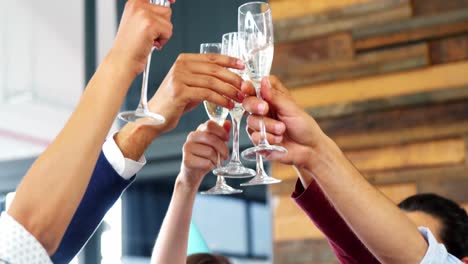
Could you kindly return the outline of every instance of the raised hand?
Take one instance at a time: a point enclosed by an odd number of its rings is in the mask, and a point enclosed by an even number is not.
[[[247,112],[251,113],[247,120],[249,134],[253,142],[257,143],[260,137],[259,126],[259,117],[264,116],[268,140],[273,143],[283,145],[288,151],[287,155],[272,153],[267,159],[275,160],[300,167],[305,166],[310,159],[315,147],[324,140],[329,140],[322,131],[313,118],[297,105],[287,88],[275,77],[271,76],[262,80],[261,92],[264,100],[252,96],[245,99],[243,105]],[[246,85],[243,90],[244,93],[250,94],[253,88]]]
[[[205,100],[230,109],[234,107],[233,100],[241,103],[246,96],[240,91],[243,84],[243,79],[226,68],[241,69],[245,68],[243,63],[237,59],[219,54],[181,54],[176,61],[162,83],[154,96],[149,102],[149,107],[152,112],[161,113],[166,119],[166,123],[161,127],[165,132],[174,128],[183,114],[193,109]]]
[[[161,48],[165,45],[172,35],[173,26],[171,22],[171,16],[172,12],[170,8],[152,4],[145,0],[129,0],[126,4],[118,31],[114,43],[111,53],[124,61],[122,67],[131,68],[136,76],[143,71],[146,64],[148,55],[154,44],[157,48]]]
[[[189,134],[187,140],[183,148],[183,159],[180,173],[177,181],[181,181],[197,190],[205,175],[216,167],[218,155],[219,154],[221,159],[226,160],[229,155],[229,149],[226,142],[229,140],[229,133],[231,126],[231,122],[225,122],[224,127],[222,127],[212,121],[207,121],[207,122],[199,126],[197,130]]]
[[[176,61],[160,86],[156,93],[148,103],[150,111],[161,114],[165,117],[166,121],[164,124],[152,127],[133,124],[126,124],[116,136],[115,140],[126,157],[136,160],[138,160],[146,149],[152,142],[159,135],[176,127],[182,115],[187,112],[193,109],[205,100],[210,101],[227,108],[232,108],[234,105],[232,101],[242,102],[246,95],[255,95],[254,89],[248,89],[249,84],[240,77],[225,68],[242,69],[245,67],[242,62],[237,59],[218,54],[181,54]],[[240,91],[245,90],[247,94]]]

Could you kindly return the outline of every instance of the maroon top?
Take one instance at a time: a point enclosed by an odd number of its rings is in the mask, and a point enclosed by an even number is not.
[[[380,263],[362,243],[330,203],[318,185],[314,180],[305,191],[299,179],[294,190],[292,197],[295,201],[316,225],[327,237],[332,248],[341,264],[367,264]]]

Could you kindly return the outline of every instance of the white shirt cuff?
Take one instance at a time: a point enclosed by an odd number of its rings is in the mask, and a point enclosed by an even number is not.
[[[37,239],[30,233],[23,226],[7,213],[3,212],[0,217],[0,263],[17,263],[40,264],[50,264],[52,263],[45,249]]]
[[[138,161],[130,160],[132,159],[125,158],[123,154],[117,145],[113,137],[113,136],[107,139],[103,146],[102,150],[106,158],[111,165],[114,169],[120,176],[126,180],[128,180],[138,172],[139,172],[146,163],[146,160],[143,154]]]
[[[419,227],[418,229],[428,243],[428,249],[424,257],[420,263],[423,264],[463,264],[459,259],[448,253],[444,245],[437,242],[437,241],[429,229],[425,227]]]

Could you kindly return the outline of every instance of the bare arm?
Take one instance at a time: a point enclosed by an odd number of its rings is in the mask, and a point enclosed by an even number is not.
[[[109,56],[97,72],[89,84],[76,109],[61,132],[53,142],[36,161],[25,176],[17,190],[17,194],[8,213],[24,226],[42,243],[49,253],[54,251],[81,199],[87,185],[103,141],[112,123],[131,81],[133,76],[119,70],[114,63],[112,56]],[[81,133],[85,129],[94,133]],[[121,76],[115,79],[114,75]]]
[[[186,263],[186,258],[188,243],[188,238],[193,207],[198,188],[193,188],[178,180],[177,179],[174,189],[173,195],[166,215],[162,226],[159,233],[153,253],[152,259],[152,263],[178,263],[182,264]]]
[[[203,178],[208,172],[215,168],[217,157],[217,153],[220,153],[221,157],[226,159],[229,151],[226,142],[229,138],[230,123],[226,123],[224,129],[215,123],[210,121],[199,127],[197,131],[190,134],[184,148],[184,156],[181,171],[177,178],[169,208],[162,225],[153,252],[152,259],[152,263],[163,263],[186,264],[187,255],[188,237],[193,206],[198,189]]]
[[[420,233],[414,223],[401,212],[398,207],[374,187],[360,174],[331,140],[323,140],[324,146],[317,147],[313,154],[320,160],[310,162],[306,167],[309,175],[314,175],[316,180],[327,197],[354,232],[376,257],[383,263],[420,263],[424,256],[428,247],[427,243]],[[319,162],[323,166],[316,166]]]
[[[128,124],[119,131],[114,137],[118,146],[126,157],[134,160],[138,160],[144,152],[158,136],[176,127],[182,115],[187,112],[193,109],[205,100],[209,100],[228,109],[233,107],[232,99],[241,103],[246,95],[241,94],[242,78],[225,68],[243,69],[244,65],[237,59],[217,54],[181,54],[176,60],[154,96],[149,100],[149,107],[153,112],[163,114],[166,120],[163,125],[155,127],[148,127]],[[253,95],[255,91],[249,91],[247,95]]]
[[[290,152],[285,156],[273,155],[268,158],[296,166],[301,171],[300,178],[303,185],[308,185],[312,179],[315,179],[330,201],[358,237],[377,258],[383,263],[419,263],[423,258],[428,246],[425,240],[418,231],[416,226],[390,201],[370,184],[365,179],[348,160],[334,142],[323,133],[315,121],[304,111],[298,107],[285,87],[275,78],[271,78],[272,86],[264,79],[262,90],[262,94],[275,113],[276,120],[267,118],[265,122],[271,138],[282,137],[282,143]],[[244,106],[248,112],[264,115],[266,111],[258,112],[258,104],[263,103],[256,98],[250,97],[244,102]],[[258,131],[258,117],[250,116],[247,123],[252,130]],[[258,132],[253,132],[252,137],[253,141],[258,141],[259,137]],[[283,125],[286,129],[282,130],[274,129]]]
[[[141,71],[144,59],[153,44],[152,40],[161,37],[170,37],[171,32],[167,27],[170,23],[170,9],[150,6],[145,0],[134,0],[128,2],[114,46],[89,83],[77,107],[58,136],[36,161],[25,176],[17,190],[17,194],[9,211],[10,215],[36,237],[50,254],[55,251],[85,191],[105,137],[116,115],[128,89],[135,76]],[[137,40],[131,44],[126,41],[128,37]],[[156,18],[155,14],[161,14]]]

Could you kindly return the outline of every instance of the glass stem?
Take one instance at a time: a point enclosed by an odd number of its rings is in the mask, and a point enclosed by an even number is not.
[[[138,106],[137,113],[138,111],[142,112],[149,111],[148,108],[148,103],[147,96],[149,77],[150,64],[151,62],[152,54],[155,48],[153,46],[150,53],[148,56],[147,63],[143,73],[143,77],[142,84],[140,101]]]
[[[257,154],[256,157],[256,166],[257,176],[255,177],[268,177],[267,173],[265,172],[263,163],[263,159],[262,155]]]
[[[233,148],[231,158],[231,162],[234,163],[240,163],[239,147],[239,143],[240,139],[239,140],[240,128],[240,123],[242,116],[239,119],[238,117],[231,114],[231,116],[233,124]]]
[[[221,186],[221,185],[225,185],[226,183],[225,178],[221,176],[218,176],[217,178],[216,185]]]
[[[216,168],[220,168],[221,166],[221,162],[220,155],[218,152],[217,157],[217,163]]]
[[[258,144],[259,145],[269,145],[269,144],[266,137],[266,129],[263,117],[260,117],[259,123],[260,129],[260,140]],[[259,82],[254,81],[253,83],[256,91],[257,98],[263,100],[263,98],[261,94],[261,83]]]

